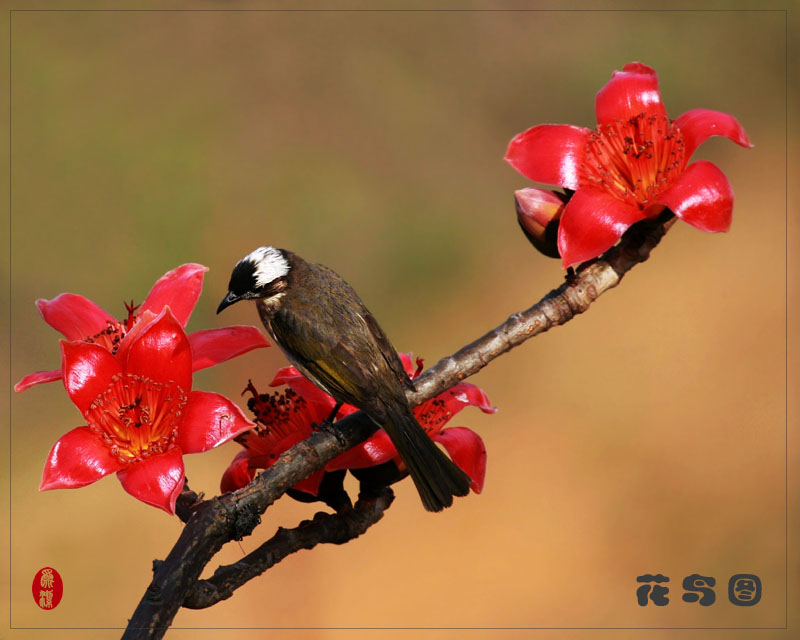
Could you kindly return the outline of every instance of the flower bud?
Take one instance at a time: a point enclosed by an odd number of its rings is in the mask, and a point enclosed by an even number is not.
[[[526,236],[536,249],[548,257],[559,258],[560,256],[557,246],[557,236],[560,217],[565,205],[561,198],[553,191],[534,188],[525,188],[515,191],[515,200],[519,224]]]

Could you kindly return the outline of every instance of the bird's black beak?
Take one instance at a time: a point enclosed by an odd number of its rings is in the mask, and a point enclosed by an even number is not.
[[[216,312],[218,314],[223,310],[229,306],[237,302],[243,298],[236,295],[229,291],[223,299],[219,305]]]

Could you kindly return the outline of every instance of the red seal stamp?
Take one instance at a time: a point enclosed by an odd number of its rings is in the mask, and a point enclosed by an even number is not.
[[[58,572],[54,569],[50,567],[45,567],[38,571],[33,579],[32,590],[34,600],[40,608],[47,610],[56,608],[60,602],[63,594],[63,582]]]

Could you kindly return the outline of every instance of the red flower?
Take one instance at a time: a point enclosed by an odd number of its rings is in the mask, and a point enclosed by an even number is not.
[[[145,312],[159,314],[167,304],[177,320],[185,327],[200,295],[203,281],[203,275],[207,268],[202,265],[189,263],[181,266],[167,273],[157,281],[141,306],[126,303],[127,316],[126,320],[118,321],[93,302],[82,296],[64,292],[52,300],[38,299],[36,304],[44,320],[70,341],[81,341],[99,345],[116,355],[124,338],[141,319]],[[193,356],[192,365],[194,371],[209,367],[268,344],[262,333],[253,326],[234,326],[218,329],[198,331],[188,335]],[[27,375],[14,386],[15,391],[21,392],[37,384],[59,380],[62,376],[61,370],[37,371]]]
[[[224,474],[221,486],[222,491],[230,491],[244,486],[254,477],[256,470],[270,467],[277,457],[295,443],[307,438],[312,433],[312,424],[319,424],[327,418],[335,405],[335,401],[300,374],[295,367],[289,366],[278,371],[270,386],[288,385],[286,392],[260,397],[268,399],[257,419],[264,427],[259,427],[237,439],[245,448],[236,457]],[[484,392],[477,387],[467,383],[460,383],[414,409],[414,415],[433,440],[442,444],[455,462],[472,480],[472,488],[477,494],[482,490],[486,465],[486,451],[480,436],[465,427],[443,428],[452,416],[466,406],[477,406],[487,413],[495,412]],[[372,467],[392,461],[400,468],[404,468],[395,448],[386,434],[381,428],[369,439],[332,460],[325,468],[293,487],[316,496],[325,472]],[[414,377],[415,371],[409,354],[399,354],[409,376]],[[358,410],[354,406],[342,405],[336,418],[341,418]]]
[[[642,63],[634,62],[613,73],[611,79],[598,93],[596,99],[597,128],[593,130],[567,125],[544,124],[528,129],[511,140],[505,158],[519,172],[534,181],[557,185],[575,192],[562,213],[558,236],[558,248],[565,268],[598,256],[614,245],[629,226],[642,219],[657,216],[665,206],[681,219],[704,231],[716,232],[727,231],[731,222],[733,194],[725,175],[712,163],[705,161],[687,162],[699,145],[711,136],[722,135],[745,147],[752,147],[744,130],[732,115],[704,109],[692,109],[671,121],[662,103],[655,71]]]
[[[204,452],[253,427],[237,406],[221,395],[192,390],[192,355],[189,340],[168,306],[156,317],[141,324],[123,352],[116,357],[104,346],[76,341],[61,341],[63,381],[68,394],[88,423],[69,432],[53,445],[45,465],[40,490],[83,487],[115,472],[125,491],[142,501],[174,514],[176,499],[184,484],[183,454]]]
[[[220,487],[222,492],[229,492],[245,486],[253,479],[257,470],[269,468],[283,452],[311,435],[314,425],[323,423],[329,416],[334,406],[334,400],[308,381],[307,394],[302,395],[292,388],[270,394],[259,394],[251,381],[245,390],[251,392],[253,397],[248,400],[248,406],[255,415],[256,424],[253,429],[235,438],[243,447],[223,474]],[[325,472],[320,470],[296,484],[294,489],[317,497]],[[356,410],[348,405],[336,415],[342,417]],[[271,386],[285,384],[280,380],[280,370]]]

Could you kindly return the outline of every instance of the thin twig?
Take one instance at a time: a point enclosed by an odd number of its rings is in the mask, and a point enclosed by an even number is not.
[[[183,604],[187,608],[195,609],[206,608],[230,597],[236,589],[273,566],[289,555],[303,549],[311,549],[320,543],[343,544],[361,535],[371,526],[380,520],[394,499],[393,492],[388,487],[376,496],[361,496],[354,506],[335,514],[319,512],[310,520],[303,521],[294,529],[279,528],[275,535],[256,549],[234,564],[219,567],[211,578],[196,582]]]

